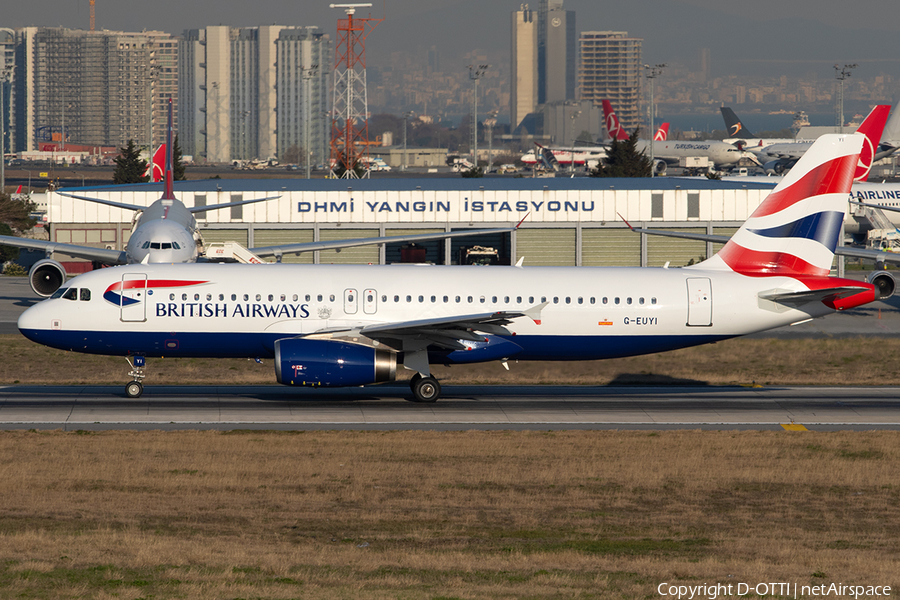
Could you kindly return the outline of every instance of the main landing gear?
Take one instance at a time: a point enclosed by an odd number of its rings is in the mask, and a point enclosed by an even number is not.
[[[145,356],[135,356],[133,363],[127,356],[126,359],[133,370],[127,374],[134,379],[126,385],[125,390],[126,396],[130,398],[137,398],[141,396],[143,391],[143,387],[141,381],[145,376],[144,372],[145,360]]]
[[[413,394],[415,402],[425,402],[432,403],[437,401],[441,393],[441,387],[438,381],[433,377],[429,376],[425,377],[417,372],[410,381],[410,387]]]

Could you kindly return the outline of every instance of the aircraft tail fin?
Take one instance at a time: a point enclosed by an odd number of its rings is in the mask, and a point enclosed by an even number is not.
[[[606,128],[610,139],[620,140],[621,141],[630,139],[628,134],[621,125],[617,116],[615,113],[609,100],[603,98],[602,103],[604,112]]]
[[[173,156],[174,118],[173,101],[169,97],[168,106],[168,118],[167,135],[165,149],[165,170],[164,174],[165,182],[165,191],[162,199],[174,199],[174,189]]]
[[[151,162],[144,174],[144,176],[149,176],[149,181],[152,183],[162,181],[164,177],[166,144],[161,144],[153,154]]]
[[[854,176],[854,181],[866,181],[871,170],[880,141],[887,122],[891,107],[890,105],[876,105],[857,129],[857,133],[864,135],[865,139],[859,159],[859,163]]]
[[[730,138],[753,138],[757,137],[746,128],[731,108],[722,106],[720,109]]]
[[[864,140],[861,134],[829,134],[819,138],[727,243],[719,253],[702,263],[700,268],[726,269],[750,276],[767,276],[772,275],[822,277],[829,274],[847,206],[847,200]]]
[[[887,144],[893,147],[897,147],[900,146],[900,102],[898,102],[886,124],[881,139]]]
[[[662,124],[654,135],[654,141],[666,141],[667,139],[670,124],[666,122]]]

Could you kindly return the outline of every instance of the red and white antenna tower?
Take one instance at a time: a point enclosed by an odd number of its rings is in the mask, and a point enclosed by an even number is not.
[[[372,7],[372,3],[355,3],[351,4],[330,4],[330,8],[343,8],[348,18],[338,19],[335,60],[331,138],[331,153],[332,173],[340,172],[342,178],[357,178],[355,167],[362,164],[367,164],[368,154],[367,92],[366,81],[365,42],[367,35],[384,19],[362,18],[353,19],[357,8]]]

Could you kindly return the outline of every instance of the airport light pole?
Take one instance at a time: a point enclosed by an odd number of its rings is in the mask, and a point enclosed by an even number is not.
[[[408,120],[414,115],[414,111],[408,111],[404,113],[404,135],[403,142],[404,146],[403,155],[403,163],[401,169],[402,171],[406,171],[408,167],[407,140],[407,132]]]
[[[575,142],[575,137],[573,137],[571,157],[570,172],[574,172],[575,167],[574,166]],[[581,115],[582,111],[579,110],[572,113],[569,117],[574,126],[575,119]],[[564,143],[565,141],[565,134],[564,136]]]
[[[6,89],[11,71],[9,67],[5,67],[0,74],[0,196],[5,192],[5,161],[6,145],[5,141],[6,135],[6,117],[5,113],[6,109]]]
[[[497,110],[491,112],[489,118],[485,120],[485,125],[488,131],[489,153],[488,163],[488,167],[487,172],[489,173],[492,168],[492,138],[493,126],[496,126],[498,112]]]
[[[643,64],[647,78],[650,82],[650,140],[651,162],[651,177],[654,177],[655,163],[654,145],[655,129],[654,119],[655,115],[654,90],[654,80],[661,75],[667,64],[661,64],[652,65]]]
[[[478,81],[486,72],[490,65],[488,64],[481,64],[479,65],[468,65],[469,75],[474,84],[473,99],[473,163],[476,169],[478,165],[477,150],[477,136],[478,132],[477,111],[477,97]]]
[[[851,70],[857,68],[858,64],[845,64],[842,69],[839,65],[834,65],[836,77],[840,82],[840,96],[839,113],[838,117],[839,121],[839,132],[843,134],[844,116],[844,80],[851,76]]]
[[[304,93],[303,111],[304,119],[304,146],[306,179],[311,179],[311,159],[312,153],[309,146],[310,106],[310,82],[318,74],[318,63],[303,69]]]

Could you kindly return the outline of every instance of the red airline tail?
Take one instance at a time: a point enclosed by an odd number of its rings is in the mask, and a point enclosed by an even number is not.
[[[866,140],[863,144],[853,181],[866,181],[869,174],[891,109],[891,105],[876,105],[858,128],[857,133],[863,134]]]
[[[605,118],[606,127],[610,138],[621,141],[630,139],[628,134],[622,127],[615,113],[609,100],[604,99],[602,102]]]
[[[667,139],[669,127],[669,123],[663,123],[656,132],[654,136],[654,141],[666,141]]]
[[[150,175],[150,182],[158,182],[164,179],[166,144],[161,144],[153,155],[151,163],[145,173],[145,176]]]

